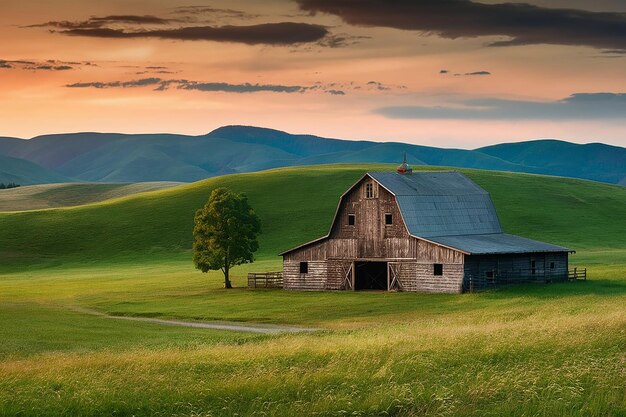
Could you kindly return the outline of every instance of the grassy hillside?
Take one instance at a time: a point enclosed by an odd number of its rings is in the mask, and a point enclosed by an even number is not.
[[[0,415],[5,416],[296,416],[437,416],[476,417],[493,416],[598,417],[626,415],[626,389],[623,384],[626,343],[626,233],[625,226],[626,190],[616,186],[569,179],[468,170],[467,174],[491,192],[506,230],[569,245],[581,250],[574,260],[590,268],[590,282],[505,287],[497,291],[463,295],[372,292],[304,292],[244,289],[246,271],[280,268],[277,251],[326,232],[339,195],[365,171],[390,167],[345,165],[272,170],[260,173],[222,177],[187,185],[74,208],[0,214]],[[215,186],[227,186],[247,193],[265,224],[259,262],[234,269],[235,290],[223,290],[219,271],[202,274],[193,269],[188,254],[193,213]],[[122,321],[86,314],[87,309],[107,314],[199,320],[222,320],[315,326],[325,330],[316,333],[264,336]],[[55,268],[27,268],[55,264]]]
[[[0,183],[6,183],[13,182],[22,185],[26,185],[44,183],[58,183],[71,181],[71,179],[58,173],[26,160],[0,155]]]
[[[75,206],[87,204],[144,192],[169,188],[182,184],[171,182],[147,182],[145,183],[122,184],[88,183],[75,183],[45,184],[25,186],[2,191],[0,195],[0,212],[20,211]]]
[[[327,233],[340,195],[367,170],[390,170],[390,166],[360,165],[339,165],[280,169],[256,173],[225,176],[174,188],[81,207],[35,212],[0,214],[0,268],[9,269],[39,263],[75,263],[142,258],[165,259],[183,255],[190,248],[193,213],[205,202],[213,188],[223,186],[246,193],[262,220],[264,232],[260,239],[259,259],[275,259],[280,251]],[[560,244],[577,249],[626,248],[626,222],[614,221],[626,217],[626,189],[605,184],[561,178],[470,170],[461,170],[491,193],[505,231]],[[37,239],[32,239],[32,230],[37,230]]]

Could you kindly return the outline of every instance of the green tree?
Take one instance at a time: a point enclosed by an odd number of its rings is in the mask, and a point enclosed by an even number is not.
[[[204,207],[198,210],[195,215],[193,254],[193,260],[196,268],[206,273],[210,270],[223,270],[225,288],[232,288],[229,276],[230,269],[234,266],[254,262],[254,254],[258,249],[257,235],[261,232],[260,220],[249,204],[246,196],[224,188],[216,188],[211,194],[209,200]]]

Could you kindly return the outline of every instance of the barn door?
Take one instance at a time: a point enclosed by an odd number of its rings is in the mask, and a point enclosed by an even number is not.
[[[401,291],[403,290],[400,279],[400,275],[402,263],[398,262],[388,262],[388,291]]]
[[[353,271],[354,263],[350,262],[351,263],[342,263],[342,290],[354,290],[353,275]]]

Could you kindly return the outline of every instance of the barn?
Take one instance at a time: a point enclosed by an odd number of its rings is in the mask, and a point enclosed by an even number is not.
[[[279,254],[283,257],[283,287],[292,290],[365,290],[414,291],[455,293],[486,288],[502,282],[551,281],[567,280],[568,274],[568,256],[572,249],[504,233],[489,193],[459,172],[413,172],[405,161],[396,172],[368,172],[342,195],[328,235]]]

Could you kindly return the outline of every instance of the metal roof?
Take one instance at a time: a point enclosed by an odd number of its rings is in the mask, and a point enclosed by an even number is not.
[[[405,175],[389,172],[373,172],[367,174],[381,185],[395,195],[409,233],[417,237],[429,238],[436,236],[449,236],[458,235],[503,233],[494,206],[488,193],[466,177],[458,172],[417,172],[410,175]]]
[[[393,172],[372,172],[367,174],[395,196],[408,231],[415,237],[424,239],[471,254],[531,253],[536,252],[567,252],[572,250],[567,248],[503,233],[497,214],[489,193],[461,173],[455,172],[415,172],[411,175],[403,175]]]
[[[514,253],[566,252],[573,252],[571,249],[543,242],[533,240],[513,235],[501,233],[495,234],[468,235],[458,236],[453,236],[431,237],[429,240],[443,245],[459,249],[474,255]]]

